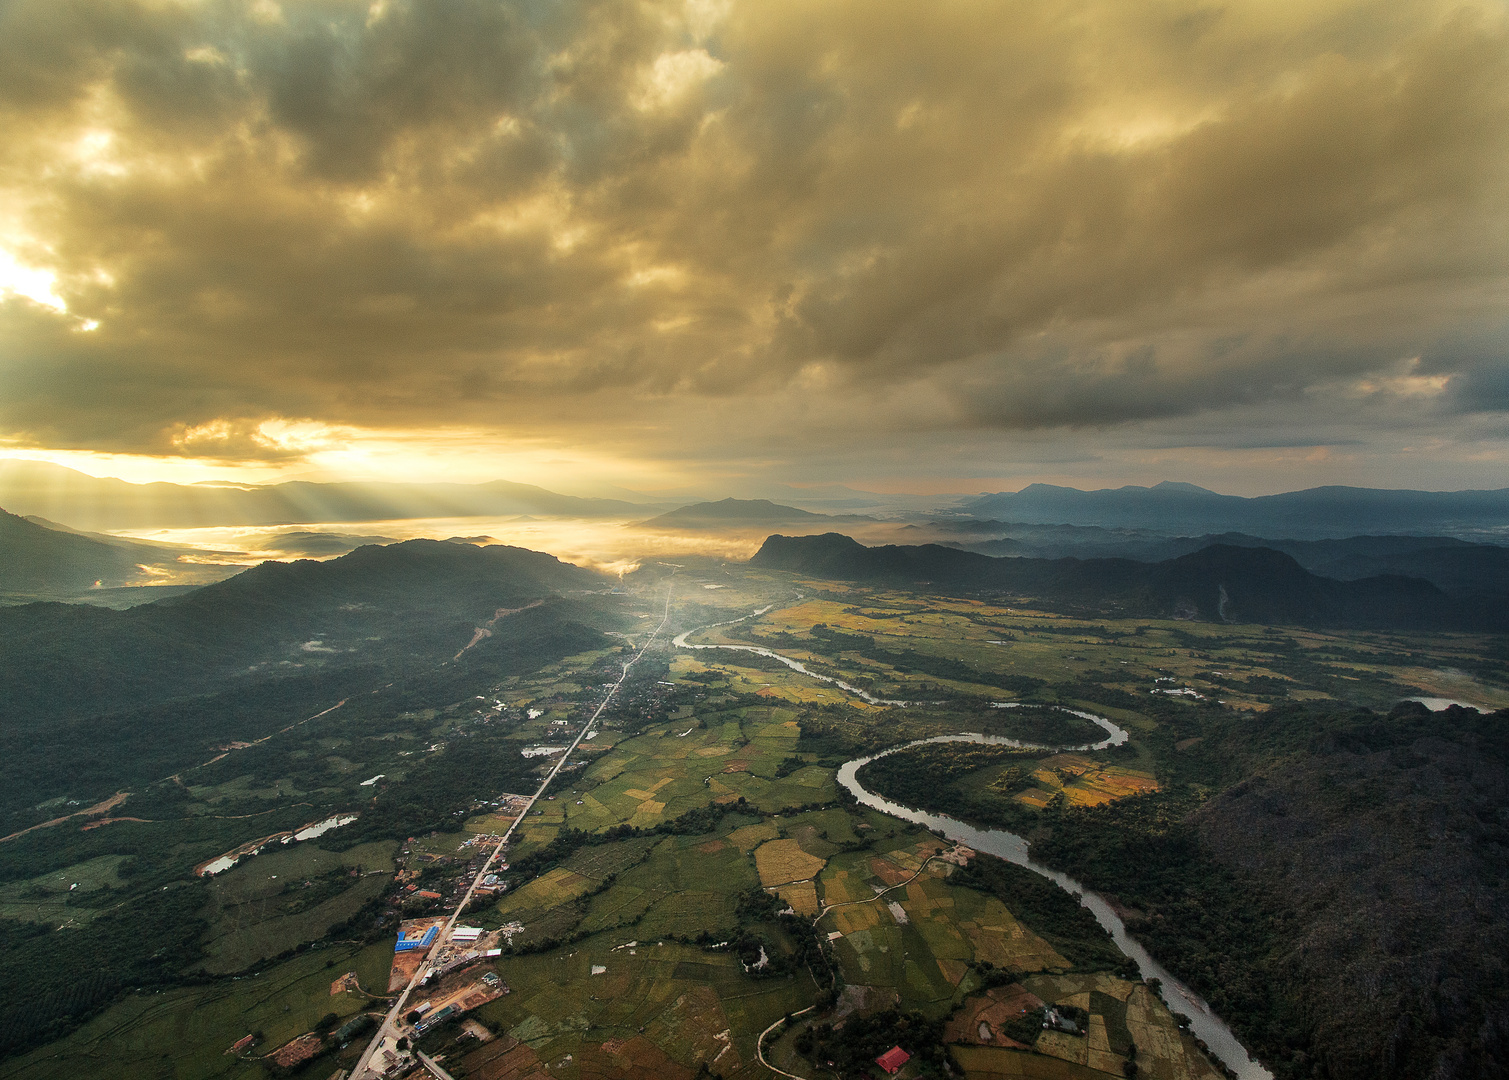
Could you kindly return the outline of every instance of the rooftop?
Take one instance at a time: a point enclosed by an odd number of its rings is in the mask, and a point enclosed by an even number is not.
[[[910,1055],[897,1045],[876,1059],[877,1064],[888,1073],[893,1074],[899,1071],[910,1059]]]

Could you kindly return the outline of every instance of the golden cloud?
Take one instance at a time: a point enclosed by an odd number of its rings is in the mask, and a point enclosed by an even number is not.
[[[1394,385],[1401,362],[1439,413],[1502,407],[1502,393],[1441,393],[1441,387],[1502,386],[1509,109],[1509,22],[1500,4],[1417,0],[948,2],[881,0],[515,4],[493,0],[217,2],[18,0],[0,13],[0,183],[9,207],[0,238],[15,280],[0,315],[0,435],[39,446],[272,458],[304,452],[283,418],[307,418],[311,429],[463,427],[572,436],[670,457],[735,440],[745,453],[798,438],[845,443],[879,432],[1111,425],[1292,400],[1320,386]],[[1351,410],[1370,396],[1337,391]]]

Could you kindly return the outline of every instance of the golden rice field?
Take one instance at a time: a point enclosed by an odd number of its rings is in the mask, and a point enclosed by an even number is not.
[[[1016,801],[1035,808],[1043,808],[1057,795],[1062,794],[1068,803],[1075,806],[1098,806],[1123,798],[1159,790],[1158,782],[1152,773],[1098,762],[1082,755],[1066,753],[1043,759],[1030,775],[1036,786],[1015,795]]]
[[[595,884],[592,879],[559,866],[504,897],[497,906],[500,914],[506,919],[522,912],[542,911],[566,903],[590,890]]]
[[[815,884],[810,880],[780,886],[775,891],[777,896],[788,904],[796,914],[808,917],[815,917],[820,909]]]
[[[754,853],[761,884],[768,888],[813,878],[822,870],[826,860],[805,853],[796,839],[776,839],[762,844]]]

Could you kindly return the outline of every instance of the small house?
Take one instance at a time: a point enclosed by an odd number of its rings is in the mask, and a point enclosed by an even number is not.
[[[888,1074],[896,1074],[910,1059],[910,1055],[897,1045],[876,1059],[876,1063]]]

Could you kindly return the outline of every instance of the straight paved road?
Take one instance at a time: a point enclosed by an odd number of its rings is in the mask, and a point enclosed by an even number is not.
[[[503,835],[446,922],[430,950],[430,956],[435,956],[447,942],[458,920],[485,876],[491,872],[513,832],[526,817],[613,699],[628,677],[634,665],[640,660],[668,623],[674,583],[668,585],[662,620],[633,657],[625,663],[619,679],[612,685],[604,699],[547,776],[521,813]],[[407,1032],[401,1018],[409,996],[429,972],[430,963],[427,959],[415,972],[395,1003],[350,1076],[350,1080],[375,1080],[383,1075],[380,1064],[373,1064],[386,1044],[390,1047]]]

